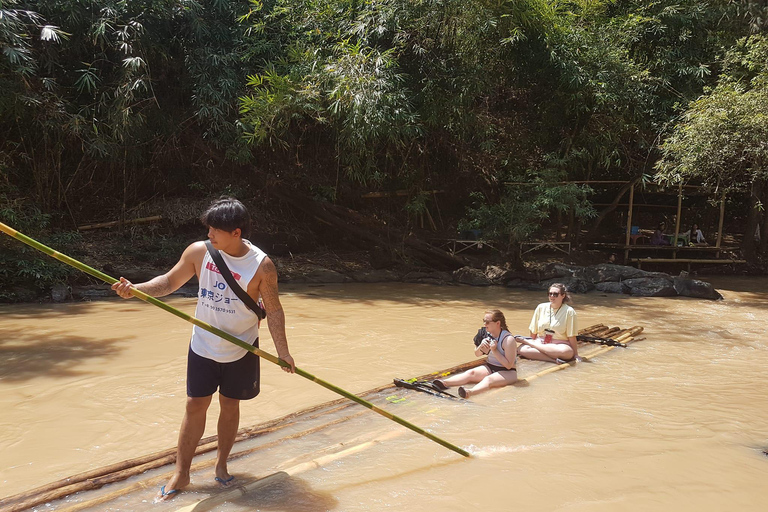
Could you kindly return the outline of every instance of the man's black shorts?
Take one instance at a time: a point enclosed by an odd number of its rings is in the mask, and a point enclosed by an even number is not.
[[[249,351],[241,359],[228,363],[220,363],[194,353],[190,347],[188,354],[187,377],[187,396],[192,397],[204,397],[212,395],[219,389],[220,394],[228,398],[246,400],[256,397],[260,391],[260,370],[259,357]],[[258,338],[253,345],[258,346]]]

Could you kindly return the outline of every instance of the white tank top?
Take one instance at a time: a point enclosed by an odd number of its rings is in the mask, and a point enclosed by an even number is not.
[[[252,345],[259,336],[257,315],[246,306],[229,287],[206,250],[200,272],[198,298],[195,316],[199,319],[212,325]],[[222,363],[233,362],[243,357],[248,351],[199,327],[194,325],[191,341],[191,349],[198,355]],[[232,273],[237,283],[245,290],[256,273],[266,254],[247,240],[243,240],[250,251],[242,257],[233,257],[220,250],[222,257]]]

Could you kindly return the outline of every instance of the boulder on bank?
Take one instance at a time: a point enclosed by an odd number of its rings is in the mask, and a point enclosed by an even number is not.
[[[690,297],[707,299],[712,300],[719,300],[723,298],[721,294],[709,283],[700,280],[692,279],[682,276],[674,277],[673,286],[678,295]]]
[[[453,272],[453,279],[457,282],[474,286],[489,286],[494,283],[488,278],[482,270],[470,267],[463,267]]]
[[[308,265],[300,277],[300,279],[303,278],[304,282],[311,283],[342,283],[352,280],[345,275],[339,272],[316,265]]]
[[[67,300],[71,297],[71,290],[69,286],[65,284],[61,283],[57,283],[52,286],[51,291],[51,298],[53,302],[58,303],[63,302]]]
[[[606,281],[595,284],[595,289],[602,292],[607,293],[629,294],[631,289],[625,282]]]
[[[554,278],[543,281],[539,286],[538,284],[537,289],[548,289],[553,283],[561,283],[565,285],[568,291],[575,293],[586,293],[594,289],[595,289],[595,283],[575,276],[565,276],[561,278]]]
[[[402,275],[394,270],[384,269],[376,269],[368,271],[353,271],[350,275],[353,281],[365,283],[393,282],[402,280]]]
[[[451,284],[453,280],[451,273],[438,271],[428,272],[414,271],[406,274],[402,277],[402,281],[408,283],[430,284],[441,285]]]
[[[485,276],[490,280],[492,284],[499,285],[504,285],[516,276],[516,272],[495,265],[491,265],[486,267]]]
[[[650,272],[627,266],[611,264],[599,264],[586,267],[557,263],[547,267],[544,279],[537,284],[529,285],[533,289],[545,289],[557,282],[565,284],[569,291],[576,293],[585,293],[592,289],[607,293],[619,293],[640,296],[658,297],[665,296],[683,296],[716,300],[723,298],[710,283],[700,280],[690,279],[685,276],[673,277],[663,272]]]
[[[675,289],[671,278],[657,277],[641,277],[639,278],[629,279],[621,282],[625,285],[629,287],[631,295],[635,296],[656,297],[666,297],[679,295]]]

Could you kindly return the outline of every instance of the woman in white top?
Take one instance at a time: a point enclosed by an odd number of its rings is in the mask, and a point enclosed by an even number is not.
[[[529,327],[530,334],[532,339],[528,340],[521,337],[515,339],[522,344],[518,347],[518,355],[526,358],[560,363],[578,358],[576,311],[567,304],[571,299],[565,286],[560,283],[550,285],[548,293],[549,302],[538,305],[535,311]]]
[[[701,230],[699,229],[697,224],[693,224],[691,228],[685,235],[687,235],[689,243],[705,245],[707,243],[705,239]]]

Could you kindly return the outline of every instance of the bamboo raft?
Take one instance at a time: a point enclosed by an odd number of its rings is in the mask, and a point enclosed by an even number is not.
[[[168,479],[176,460],[176,447],[71,476],[0,500],[0,512],[20,512],[44,504],[58,505],[49,510],[73,512],[94,508],[129,494],[157,487]],[[235,446],[246,441],[264,438],[266,442],[238,451],[233,450],[230,461],[276,446],[286,441],[315,434],[367,414],[366,410],[355,406],[354,402],[342,398],[321,404],[257,425],[238,429]],[[192,506],[179,509],[186,511],[208,510],[216,505],[286,476],[317,467],[344,456],[375,445],[391,435],[391,429],[381,438],[358,440],[360,444],[341,443],[321,450],[321,454],[300,462],[289,461],[281,465],[280,469],[261,476],[249,483],[225,490]],[[579,331],[579,335],[594,339],[610,340],[611,345],[580,342],[579,350],[582,360],[589,360],[614,349],[642,339],[637,337],[643,330],[642,326],[625,329],[597,324]],[[514,386],[524,386],[538,378],[575,365],[573,361],[556,365],[540,361],[521,360],[518,365],[521,377]],[[167,466],[168,471],[136,481],[77,503],[54,503],[69,496],[99,489],[107,485],[127,481],[152,470],[158,470]],[[413,395],[411,391],[389,384],[366,391],[358,396],[385,403],[393,397],[392,393]],[[483,364],[484,358],[418,377],[417,380],[431,380],[452,375]],[[195,452],[196,456],[215,451],[217,447],[217,436],[202,438]],[[193,463],[192,472],[213,467],[215,458]]]

